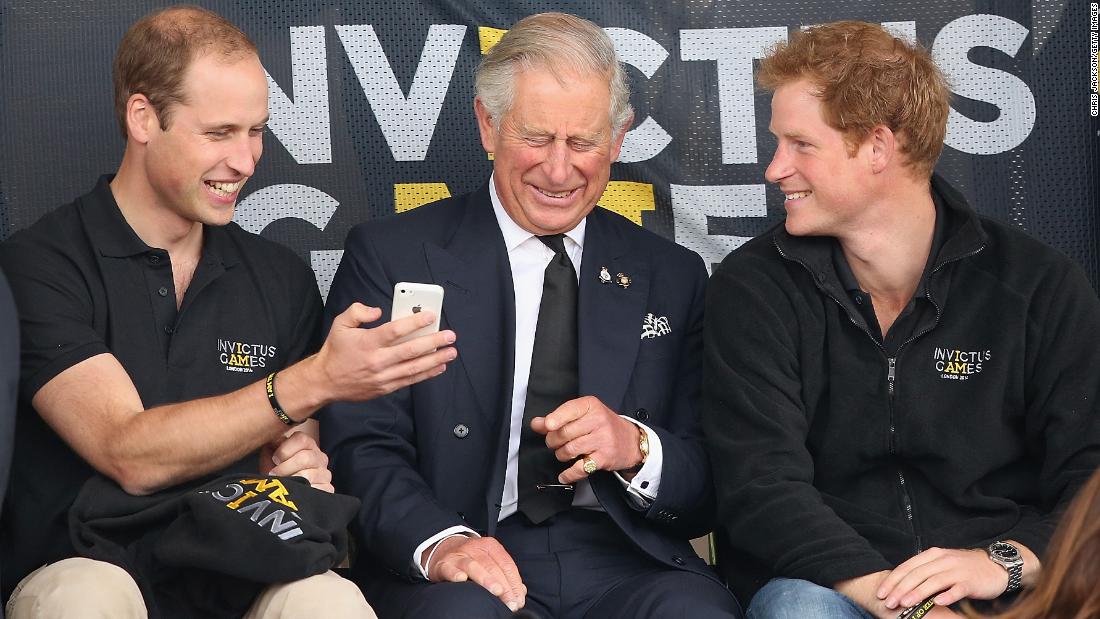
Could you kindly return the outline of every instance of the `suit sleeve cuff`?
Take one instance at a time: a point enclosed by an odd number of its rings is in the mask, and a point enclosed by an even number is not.
[[[423,542],[414,550],[413,561],[416,571],[420,573],[425,580],[428,580],[427,567],[422,561],[424,552],[435,544],[451,537],[460,536],[475,538],[481,537],[476,531],[464,526],[454,526],[443,530]]]
[[[660,486],[663,463],[663,451],[659,435],[644,424],[626,415],[619,415],[638,427],[647,434],[649,445],[649,453],[645,462],[632,480],[628,481],[617,472],[613,473],[625,490],[629,503],[637,510],[646,510],[656,500]]]

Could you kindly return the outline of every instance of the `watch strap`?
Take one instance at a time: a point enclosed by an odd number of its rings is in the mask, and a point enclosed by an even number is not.
[[[1004,566],[1009,575],[1009,580],[1005,592],[1010,593],[1017,591],[1022,587],[1022,574],[1023,566],[1022,562],[1020,562],[1010,566]]]
[[[637,427],[639,434],[639,450],[642,456],[641,462],[639,466],[644,465],[650,453],[649,438],[646,430],[640,426]]]

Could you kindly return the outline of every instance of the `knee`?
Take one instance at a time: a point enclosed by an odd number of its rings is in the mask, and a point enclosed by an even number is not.
[[[750,602],[747,613],[748,619],[791,619],[809,617],[828,617],[860,619],[868,616],[848,598],[832,589],[803,580],[795,579],[778,578],[772,580],[757,592]]]
[[[511,617],[512,613],[502,602],[478,584],[471,582],[446,582],[430,584],[411,602],[405,616],[410,618],[421,617],[431,617],[435,619],[502,619]]]
[[[598,612],[589,616],[642,617],[653,618],[676,617],[690,617],[694,619],[741,619],[743,615],[736,599],[724,586],[714,580],[689,572],[663,573],[658,579],[646,579],[646,591],[631,591],[631,584],[626,584],[628,600],[618,596],[603,600]]]
[[[734,598],[727,594],[724,598],[714,597],[709,599],[686,595],[677,595],[673,594],[664,596],[643,607],[638,616],[657,618],[662,617],[690,617],[694,619],[739,619],[743,616]]]
[[[45,566],[30,575],[15,588],[7,607],[9,619],[33,618],[48,619],[54,618],[81,619],[146,618],[147,613],[140,590],[135,582],[124,569],[109,563],[83,558],[71,558]]]
[[[257,598],[245,619],[270,619],[321,616],[332,619],[354,618],[361,619],[374,619],[376,616],[356,584],[331,571],[296,581],[270,586]]]

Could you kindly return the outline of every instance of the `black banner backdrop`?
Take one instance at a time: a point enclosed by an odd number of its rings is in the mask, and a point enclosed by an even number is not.
[[[768,132],[769,96],[755,89],[751,69],[764,48],[801,26],[841,19],[876,21],[931,48],[955,92],[945,151],[937,169],[963,191],[979,211],[1012,222],[1078,260],[1095,284],[1100,276],[1095,78],[1096,3],[1074,0],[993,1],[935,0],[855,1],[594,0],[573,2],[456,0],[237,0],[199,2],[227,16],[255,39],[270,78],[272,116],[258,173],[246,186],[235,218],[240,225],[290,246],[312,265],[324,293],[337,266],[345,233],[355,223],[475,189],[487,179],[492,165],[479,146],[472,110],[472,73],[480,56],[516,19],[545,10],[569,11],[599,23],[611,34],[631,77],[636,118],[602,204],[695,251],[711,263],[782,217],[782,196],[762,179],[776,142]],[[0,234],[4,237],[91,188],[99,174],[116,169],[123,147],[113,114],[109,67],[119,38],[132,21],[164,3],[117,0],[4,0],[0,12]]]

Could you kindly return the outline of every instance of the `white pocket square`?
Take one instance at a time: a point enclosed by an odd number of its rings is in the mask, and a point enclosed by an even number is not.
[[[659,337],[667,334],[671,332],[668,319],[667,317],[658,317],[651,313],[647,313],[643,321],[641,339],[649,339]]]

